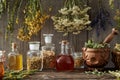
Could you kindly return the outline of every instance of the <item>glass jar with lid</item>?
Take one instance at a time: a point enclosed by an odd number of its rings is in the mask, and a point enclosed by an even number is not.
[[[45,69],[49,68],[54,69],[55,67],[55,46],[52,42],[52,38],[53,34],[43,34],[45,42],[45,45],[42,46],[42,51],[41,51],[43,55],[43,63],[44,61],[43,65],[44,70]]]
[[[43,57],[41,53],[40,52],[40,48],[39,50],[40,44],[40,42],[38,41],[31,41],[33,42],[29,42],[29,51],[27,53],[27,70],[37,70],[42,71],[43,67]]]
[[[74,68],[84,68],[82,55],[82,52],[74,52]]]

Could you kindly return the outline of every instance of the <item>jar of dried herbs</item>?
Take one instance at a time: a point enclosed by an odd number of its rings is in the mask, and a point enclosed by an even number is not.
[[[80,52],[75,52],[74,55],[74,68],[83,68],[84,66],[83,67],[83,62],[82,53]]]
[[[55,67],[55,46],[52,42],[52,38],[53,34],[43,34],[45,42],[45,45],[42,46],[42,51],[41,52],[43,55],[43,69],[49,69],[47,68],[54,69]]]
[[[43,67],[43,58],[42,54],[41,54],[39,49],[40,43],[39,41],[32,41],[34,42],[29,42],[29,51],[27,53],[27,70],[32,70],[36,69],[37,70],[42,71]]]

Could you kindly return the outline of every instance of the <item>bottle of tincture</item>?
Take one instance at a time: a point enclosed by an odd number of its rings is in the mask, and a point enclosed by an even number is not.
[[[74,68],[74,60],[71,54],[72,54],[71,50],[72,51],[69,45],[69,42],[65,40],[64,39],[61,43],[61,52],[56,58],[56,70],[59,71],[72,71]]]
[[[22,54],[19,53],[17,49],[17,44],[13,42],[12,45],[12,49],[10,53],[8,55],[8,64],[9,70],[19,71],[23,70],[23,59]]]

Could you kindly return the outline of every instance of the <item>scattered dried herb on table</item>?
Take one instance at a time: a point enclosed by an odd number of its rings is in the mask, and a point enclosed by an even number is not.
[[[4,74],[3,80],[21,80],[29,75],[33,74],[38,71],[36,70],[28,70],[30,71],[26,70],[24,70],[19,72],[9,71],[5,71],[5,76]]]
[[[85,71],[86,74],[92,74],[94,75],[101,76],[103,75],[107,72],[103,71],[105,72],[99,71],[96,69],[92,71]]]
[[[117,80],[120,80],[120,70],[115,70],[117,71],[109,71],[109,73],[115,76],[116,76]]]

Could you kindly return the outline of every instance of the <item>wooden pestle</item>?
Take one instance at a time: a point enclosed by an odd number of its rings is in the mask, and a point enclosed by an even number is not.
[[[117,36],[119,32],[117,29],[113,28],[112,27],[112,32],[104,39],[103,43],[110,43],[108,42],[112,41],[112,40],[116,34]]]

